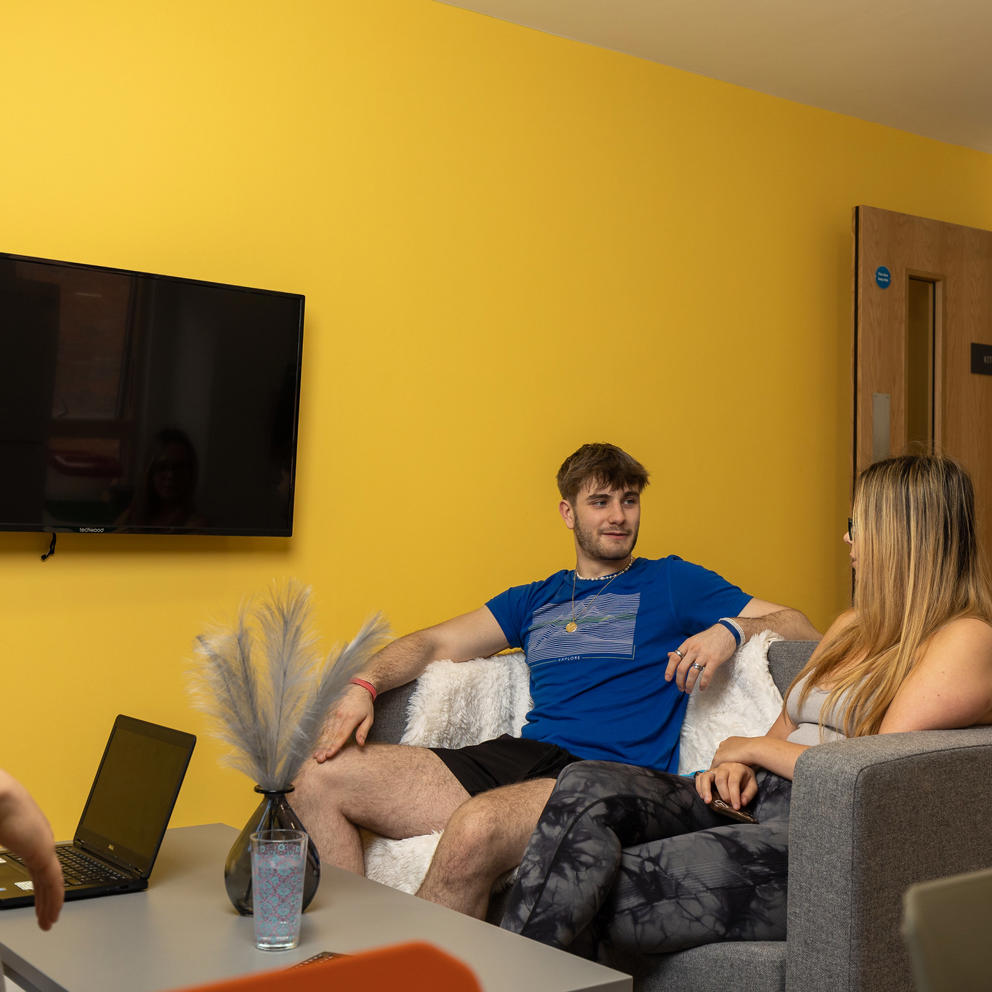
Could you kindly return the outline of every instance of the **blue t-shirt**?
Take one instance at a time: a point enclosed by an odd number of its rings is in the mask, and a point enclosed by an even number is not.
[[[638,558],[627,571],[613,579],[575,580],[574,633],[565,629],[573,618],[572,596],[573,570],[563,570],[540,582],[511,588],[486,603],[512,647],[523,648],[530,671],[533,706],[521,736],[559,745],[582,758],[618,761],[669,771],[677,771],[679,737],[688,697],[664,679],[669,654],[687,638],[711,626],[722,616],[737,616],[751,597],[715,573],[674,556],[658,560]]]

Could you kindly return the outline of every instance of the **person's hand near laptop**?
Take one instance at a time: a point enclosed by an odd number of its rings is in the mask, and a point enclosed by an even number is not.
[[[49,930],[58,917],[64,900],[64,886],[62,872],[55,853],[53,832],[44,814],[24,787],[5,771],[0,770],[0,844],[22,858],[34,885],[35,907],[39,928]]]

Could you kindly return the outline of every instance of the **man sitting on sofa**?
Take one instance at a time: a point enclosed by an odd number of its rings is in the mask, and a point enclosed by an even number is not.
[[[697,684],[704,690],[715,670],[750,636],[768,628],[791,640],[820,637],[801,612],[751,597],[713,572],[673,556],[655,560],[633,556],[640,520],[640,497],[649,475],[640,463],[613,444],[586,444],[568,458],[559,470],[560,512],[575,541],[576,565],[538,582],[509,589],[479,609],[396,640],[376,655],[328,716],[320,749],[298,778],[292,803],[325,861],[361,874],[364,860],[359,827],[396,839],[445,830],[418,895],[482,919],[495,879],[519,862],[560,770],[580,758],[613,760],[675,772],[679,737],[688,695]],[[503,737],[464,749],[426,748],[364,743],[373,721],[376,694],[411,681],[434,659],[461,661],[494,654],[510,646],[525,649],[534,704],[520,738]],[[344,747],[353,734],[358,746]]]

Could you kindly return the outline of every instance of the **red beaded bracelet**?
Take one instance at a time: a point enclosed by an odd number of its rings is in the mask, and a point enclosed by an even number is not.
[[[374,703],[377,698],[377,691],[373,684],[365,680],[356,677],[350,679],[350,683],[361,687],[367,690],[371,696]]]

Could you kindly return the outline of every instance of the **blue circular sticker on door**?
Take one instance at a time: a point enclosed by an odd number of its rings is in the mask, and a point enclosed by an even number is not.
[[[884,266],[880,266],[876,269],[875,276],[875,280],[878,287],[882,289],[888,288],[891,282],[891,274],[889,269]]]

